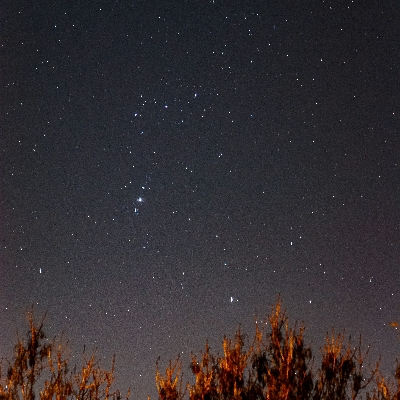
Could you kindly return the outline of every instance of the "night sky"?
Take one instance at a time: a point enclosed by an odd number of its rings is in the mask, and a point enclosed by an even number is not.
[[[252,333],[255,318],[266,317],[280,293],[290,318],[306,322],[306,338],[317,352],[331,326],[353,335],[362,333],[364,342],[383,357],[382,366],[392,373],[400,350],[398,333],[389,323],[400,319],[400,40],[400,2],[392,0],[377,2],[339,1],[113,1],[39,1],[4,0],[0,7],[0,185],[0,354],[9,356],[17,331],[24,332],[25,311],[33,304],[38,315],[48,310],[47,327],[50,336],[63,331],[78,355],[82,348],[98,349],[106,368],[115,352],[117,385],[123,389],[131,386],[134,398],[155,397],[155,362],[160,355],[162,366],[181,353],[187,378],[190,351],[201,352],[208,337],[212,351],[219,351],[224,333],[232,336],[240,322],[244,332]]]

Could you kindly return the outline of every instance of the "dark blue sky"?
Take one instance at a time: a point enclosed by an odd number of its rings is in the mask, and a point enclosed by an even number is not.
[[[399,354],[399,339],[389,322],[399,319],[400,252],[399,95],[400,36],[399,5],[394,1],[365,6],[351,1],[335,2],[194,1],[146,2],[137,1],[29,2],[5,1],[0,16],[1,153],[0,232],[0,349],[5,355],[11,348],[16,329],[23,330],[24,311],[33,303],[39,312],[49,310],[48,329],[52,333],[64,332],[76,349],[99,347],[107,360],[117,353],[117,382],[124,388],[130,385],[139,398],[154,397],[155,361],[159,355],[165,363],[179,353],[185,357],[202,349],[207,338],[217,351],[224,334],[233,334],[238,324],[251,333],[255,314],[264,318],[280,293],[291,317],[306,322],[306,336],[318,349],[331,326],[363,335],[390,373]]]

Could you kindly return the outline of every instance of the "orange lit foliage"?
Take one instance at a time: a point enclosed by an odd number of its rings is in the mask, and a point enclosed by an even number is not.
[[[179,400],[184,397],[184,393],[182,390],[182,376],[181,369],[182,365],[180,359],[178,358],[173,365],[171,360],[166,370],[165,376],[162,376],[159,370],[158,361],[156,365],[156,386],[161,400]]]
[[[195,383],[187,386],[190,400],[340,400],[361,399],[364,392],[364,399],[375,400],[400,400],[400,366],[398,365],[395,377],[398,383],[397,388],[390,387],[379,373],[378,364],[368,371],[365,364],[367,353],[363,354],[360,343],[354,347],[349,341],[344,345],[344,334],[335,335],[334,332],[327,336],[325,345],[322,351],[321,365],[315,372],[311,348],[304,343],[304,325],[299,329],[290,327],[279,298],[268,320],[269,331],[256,325],[255,338],[247,351],[244,345],[244,338],[239,328],[233,341],[224,336],[222,356],[212,354],[207,342],[200,359],[192,354],[191,370],[195,378]],[[179,400],[185,397],[181,389],[182,385],[181,363],[178,369],[170,363],[165,377],[160,375],[157,364],[157,386],[160,400]],[[367,392],[367,387],[372,387],[372,391]]]
[[[104,370],[100,367],[95,355],[85,360],[83,365],[80,369],[75,366],[73,371],[69,372],[68,360],[65,355],[67,349],[60,343],[57,347],[54,342],[47,339],[43,329],[44,317],[39,325],[35,324],[32,311],[28,316],[29,328],[26,341],[19,339],[14,349],[13,359],[8,363],[7,374],[3,375],[0,367],[0,400],[35,400],[38,391],[40,400],[107,400],[111,397],[116,400],[120,400],[119,391],[110,392],[114,379],[114,359],[110,371]],[[3,360],[1,366],[5,365]],[[36,386],[41,386],[41,389]]]

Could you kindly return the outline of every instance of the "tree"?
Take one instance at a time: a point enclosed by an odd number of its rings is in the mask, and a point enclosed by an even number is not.
[[[114,358],[112,362],[111,371],[101,368],[95,352],[89,359],[85,358],[81,369],[76,366],[70,371],[68,362],[66,346],[61,343],[56,345],[55,340],[49,341],[43,329],[46,314],[38,325],[34,321],[33,308],[27,316],[29,327],[25,341],[18,337],[14,350],[13,359],[8,362],[7,375],[2,375],[4,360],[0,367],[0,400],[35,400],[37,391],[36,385],[43,385],[39,393],[40,400],[107,400],[112,396],[120,400],[119,391],[111,391],[114,378]],[[128,390],[127,399],[130,394]]]
[[[400,365],[397,365],[396,373],[397,389],[379,374],[379,362],[368,371],[366,364],[368,351],[362,351],[361,337],[357,345],[353,345],[350,339],[346,342],[344,333],[335,336],[334,331],[327,335],[325,344],[322,350],[321,366],[315,371],[311,347],[304,342],[305,326],[297,327],[297,323],[291,328],[279,296],[271,314],[267,317],[268,324],[261,327],[257,323],[254,341],[246,348],[244,337],[239,328],[232,340],[225,336],[222,343],[223,355],[212,354],[208,342],[200,358],[193,354],[190,367],[196,383],[187,385],[190,400],[346,400],[360,399],[364,391],[368,400],[400,400]],[[165,377],[161,377],[157,368],[156,382],[160,400],[181,400],[184,394],[178,388],[178,383],[182,384],[181,362],[178,369],[171,361]],[[365,391],[375,385],[370,393]]]
[[[190,400],[213,400],[218,399],[217,382],[217,363],[214,357],[210,352],[210,348],[207,341],[206,343],[205,350],[201,357],[201,361],[198,361],[196,356],[192,353],[192,361],[190,365],[191,370],[196,379],[194,385],[190,387],[189,394]]]
[[[44,317],[38,325],[35,324],[32,311],[28,315],[29,329],[27,333],[27,338],[26,342],[19,338],[17,343],[14,348],[14,357],[13,362],[9,364],[7,374],[4,378],[4,383],[0,385],[0,398],[6,400],[35,400],[35,393],[34,388],[37,380],[46,366],[47,358],[51,355],[52,345],[47,339],[43,329]]]
[[[159,400],[179,400],[183,399],[185,392],[182,388],[182,371],[181,373],[182,364],[180,358],[178,357],[174,364],[170,361],[164,376],[159,372],[158,360],[156,366],[156,385],[159,395]]]
[[[255,355],[256,365],[259,370],[257,375],[264,374],[263,381],[266,387],[266,399],[305,399],[309,398],[313,388],[312,372],[311,368],[312,356],[311,348],[304,343],[304,332],[305,328],[301,327],[297,333],[296,327],[290,328],[286,312],[282,310],[281,300],[279,297],[272,314],[268,318],[271,328],[269,335],[264,339],[263,351]],[[259,333],[260,340],[263,343],[262,335]]]
[[[361,337],[358,346],[353,348],[350,337],[346,347],[344,344],[344,334],[335,335],[333,331],[331,335],[327,335],[325,345],[323,349],[321,367],[318,372],[314,399],[334,400],[335,399],[356,399],[361,390],[363,390],[375,379],[379,366],[379,362],[367,377],[364,373],[363,368],[368,351],[362,354]]]
[[[267,324],[256,325],[254,340],[248,345],[239,327],[232,340],[225,335],[222,342],[222,354],[212,354],[207,341],[205,349],[199,357],[192,353],[190,369],[196,380],[193,384],[183,384],[182,362],[179,356],[175,362],[170,361],[164,373],[160,372],[159,359],[156,364],[156,384],[159,400],[184,400],[187,393],[190,400],[355,400],[363,398],[367,400],[400,400],[400,363],[397,362],[393,381],[384,377],[379,370],[379,361],[372,368],[366,364],[368,350],[363,352],[361,340],[355,345],[343,333],[335,334],[333,330],[326,337],[321,356],[321,363],[318,369],[314,369],[314,360],[310,346],[305,343],[304,335],[305,327],[291,326],[279,298],[267,320]],[[48,340],[44,330],[45,316],[36,324],[32,310],[27,316],[29,328],[24,340],[18,336],[11,361],[1,360],[0,365],[0,400],[36,400],[39,395],[39,400],[121,400],[121,392],[113,389],[115,357],[109,370],[101,368],[96,351],[88,358],[83,351],[83,365],[70,367],[68,346],[61,340]],[[128,390],[126,400],[131,396]]]

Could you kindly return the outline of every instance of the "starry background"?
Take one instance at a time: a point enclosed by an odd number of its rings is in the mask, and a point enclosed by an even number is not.
[[[244,332],[252,332],[255,316],[266,317],[280,292],[290,317],[306,323],[306,337],[317,351],[331,327],[353,334],[363,333],[364,343],[372,345],[372,355],[383,355],[382,366],[391,374],[399,353],[399,336],[389,323],[399,319],[400,303],[400,185],[399,172],[400,6],[398,2],[314,1],[299,2],[281,1],[74,1],[32,2],[7,0],[1,4],[0,28],[1,168],[0,217],[0,354],[9,356],[17,331],[24,331],[24,313],[32,303],[38,313],[48,311],[47,329],[52,335],[63,331],[79,354],[83,346],[100,349],[106,367],[115,352],[117,383],[123,389],[131,386],[135,398],[155,397],[154,375],[156,358],[161,355],[161,365],[181,353],[186,377],[190,351],[199,352],[208,338],[213,350],[218,351],[224,334],[232,335],[240,322]]]

